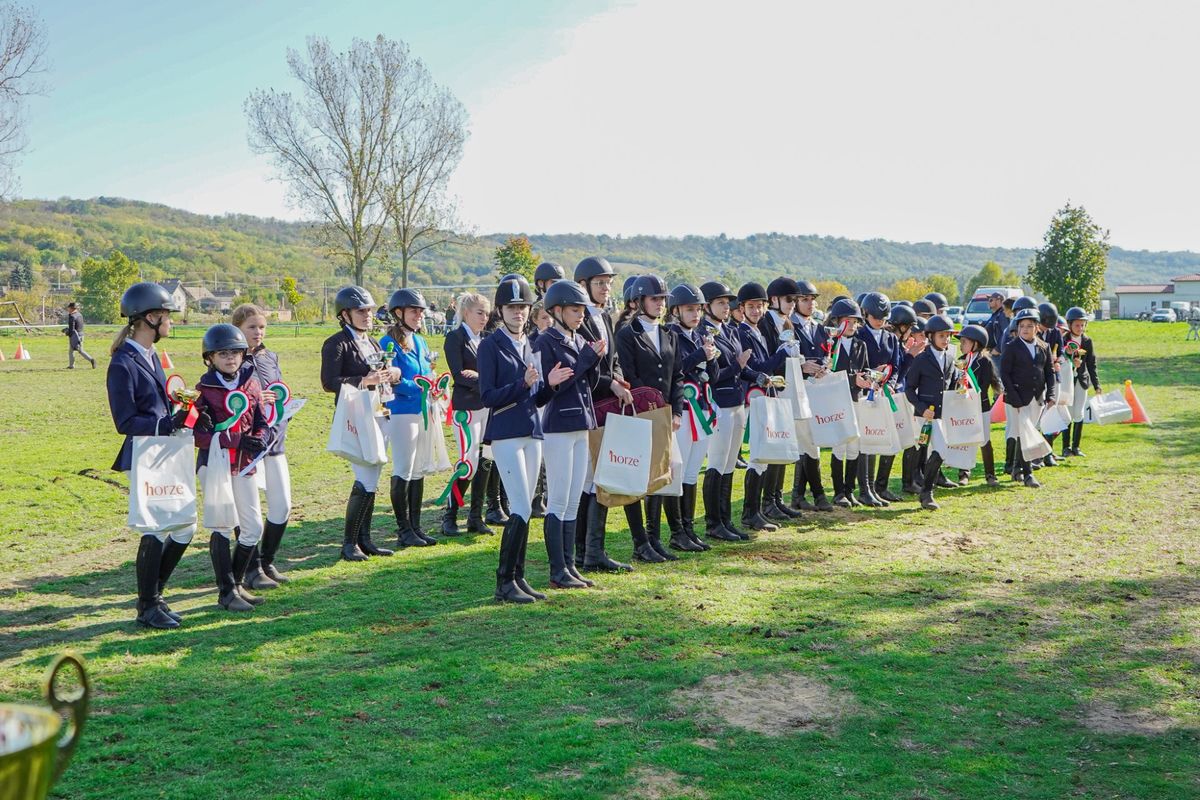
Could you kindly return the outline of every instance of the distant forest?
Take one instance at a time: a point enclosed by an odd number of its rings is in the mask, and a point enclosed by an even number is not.
[[[100,259],[116,248],[140,264],[144,279],[182,278],[185,283],[201,283],[211,290],[226,288],[250,296],[277,290],[282,276],[295,276],[301,292],[315,299],[325,286],[335,287],[346,282],[344,267],[325,258],[312,239],[309,224],[241,215],[205,216],[150,203],[104,197],[88,200],[24,200],[0,204],[0,283],[17,268],[19,274],[39,273],[46,283],[54,284],[50,269],[64,263],[75,270],[89,254]],[[1028,249],[914,243],[766,233],[740,238],[693,236],[674,238],[647,236],[623,237],[598,234],[528,235],[539,257],[560,262],[569,270],[587,255],[604,255],[625,274],[644,268],[666,277],[671,282],[723,277],[733,284],[756,279],[764,282],[777,275],[840,281],[856,292],[886,286],[904,278],[938,273],[953,276],[962,284],[990,259],[1023,275],[1033,253]],[[480,235],[419,258],[410,266],[410,286],[486,284],[494,280],[493,253],[511,233]],[[1107,275],[1108,292],[1122,283],[1165,282],[1174,276],[1200,271],[1200,253],[1131,251],[1113,247]],[[384,259],[370,266],[368,285],[383,290],[398,285],[399,263]]]

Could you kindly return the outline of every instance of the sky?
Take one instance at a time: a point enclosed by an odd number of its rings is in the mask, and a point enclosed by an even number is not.
[[[841,3],[680,0],[522,0],[518,2],[263,2],[154,3],[42,0],[35,4],[49,28],[49,92],[29,102],[29,149],[19,166],[22,197],[122,196],[212,214],[232,212],[297,219],[267,159],[248,150],[243,102],[254,88],[296,89],[286,70],[286,52],[318,33],[343,49],[354,36],[403,39],[470,113],[470,139],[451,185],[464,221],[478,232],[744,235],[767,232],[1020,247],[1037,246],[1053,212],[1067,202],[1084,205],[1117,245],[1131,249],[1200,251],[1200,166],[1194,54],[1200,4],[1181,2],[914,2],[871,0]]]

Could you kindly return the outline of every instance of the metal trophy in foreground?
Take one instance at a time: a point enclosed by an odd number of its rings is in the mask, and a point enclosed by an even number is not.
[[[63,653],[48,669],[44,682],[44,692],[49,708],[10,703],[0,703],[0,800],[43,800],[69,763],[79,740],[88,713],[90,685],[81,657]],[[73,667],[79,684],[79,689],[60,695],[55,685],[61,671],[68,666]],[[59,736],[63,723],[60,714],[65,710],[70,712],[69,729],[64,738]]]

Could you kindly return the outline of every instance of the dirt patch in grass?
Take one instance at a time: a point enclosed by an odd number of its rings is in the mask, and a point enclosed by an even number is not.
[[[700,715],[713,715],[729,725],[769,736],[779,736],[795,732],[816,731],[836,732],[842,720],[858,711],[858,705],[851,696],[817,680],[795,673],[760,676],[732,673],[708,676],[697,686],[677,691],[677,697],[692,706]]]
[[[900,547],[906,553],[924,556],[928,558],[938,558],[958,554],[973,553],[985,544],[970,533],[961,530],[957,531],[915,531]]]
[[[633,773],[636,781],[629,793],[620,795],[622,797],[634,798],[638,800],[669,800],[673,798],[691,798],[701,800],[708,796],[697,788],[686,786],[681,780],[681,776],[673,771],[644,767]]]
[[[1158,715],[1143,711],[1124,710],[1111,703],[1103,702],[1095,702],[1086,707],[1082,719],[1084,726],[1090,731],[1097,734],[1155,736],[1165,734],[1176,726],[1179,721],[1169,716]]]

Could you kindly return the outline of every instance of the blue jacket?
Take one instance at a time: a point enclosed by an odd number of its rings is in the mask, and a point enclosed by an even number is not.
[[[745,395],[749,384],[754,382],[759,374],[748,365],[744,368],[740,367],[737,360],[744,350],[735,329],[727,324],[720,324],[706,317],[701,324],[705,330],[712,333],[718,353],[715,370],[710,370],[710,383],[717,406],[721,408],[735,408],[745,404]]]
[[[1035,345],[1033,357],[1023,340],[1012,340],[1002,353],[999,371],[1004,390],[1006,404],[1019,409],[1032,403],[1052,400],[1055,396],[1056,376],[1050,351],[1043,343]]]
[[[539,408],[549,400],[550,393],[543,382],[535,383],[533,389],[525,384],[524,375],[528,364],[534,362],[534,354],[526,341],[521,352],[503,329],[498,329],[483,340],[477,353],[480,393],[483,405],[491,410],[484,435],[484,442],[523,437],[544,438]]]
[[[914,358],[905,378],[905,394],[911,405],[915,416],[922,416],[927,408],[934,408],[934,418],[941,418],[943,393],[953,387],[960,378],[960,371],[954,364],[954,355],[947,353],[947,368],[943,369],[935,356],[936,351],[931,345]]]
[[[817,361],[823,363],[826,359],[826,354],[824,348],[825,343],[830,339],[825,327],[819,323],[815,323],[810,326],[799,314],[793,314],[792,319],[795,335],[795,340],[799,345],[802,354],[806,361]]]
[[[999,353],[1003,348],[1004,338],[1009,322],[1003,308],[1000,308],[991,315],[985,323],[983,327],[987,330],[989,338],[988,348]]]
[[[384,336],[380,341],[381,348],[386,352],[390,345],[393,349],[392,366],[398,367],[402,373],[402,380],[393,386],[394,399],[385,404],[392,414],[421,414],[421,389],[414,379],[419,375],[428,375],[432,370],[432,363],[429,357],[430,351],[423,337],[414,333],[409,335],[414,348],[410,351],[401,350],[398,342],[390,336]]]
[[[773,375],[781,372],[785,365],[787,356],[786,351],[781,349],[773,352],[769,349],[764,337],[761,333],[760,329],[756,329],[747,322],[738,323],[737,331],[742,350],[751,350],[752,354],[747,364],[753,371]]]
[[[878,345],[875,338],[866,325],[862,325],[854,336],[865,344],[866,352],[866,363],[869,368],[876,369],[886,366],[892,367],[892,374],[889,383],[894,388],[899,378],[899,372],[903,351],[895,334],[885,329],[881,334]]]
[[[540,356],[542,375],[548,375],[556,364],[574,369],[574,374],[564,382],[548,389],[550,395],[543,414],[543,429],[545,433],[556,433],[595,429],[596,421],[592,398],[591,383],[597,379],[599,358],[590,343],[581,336],[577,336],[578,350],[567,343],[566,337],[561,331],[551,328],[537,337],[532,349]]]
[[[116,471],[126,471],[132,468],[132,436],[168,435],[175,430],[171,417],[171,405],[166,392],[166,375],[157,359],[153,366],[127,341],[113,356],[108,367],[106,383],[110,410],[117,432],[126,436],[125,440],[112,466]]]

